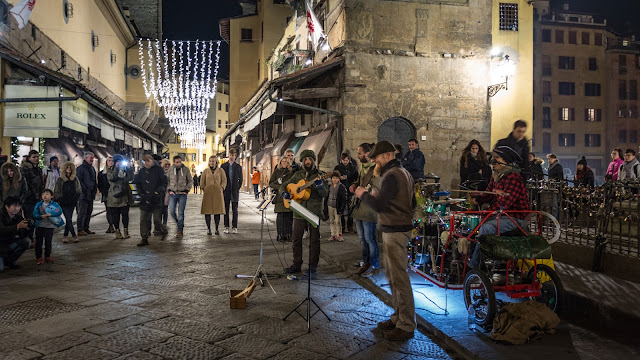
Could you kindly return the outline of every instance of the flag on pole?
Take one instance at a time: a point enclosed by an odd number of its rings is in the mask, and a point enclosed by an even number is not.
[[[10,12],[16,20],[20,29],[24,28],[28,22],[36,2],[36,0],[21,0],[18,4],[13,7]]]
[[[311,5],[310,0],[305,0],[306,10],[306,16],[309,35],[313,43],[315,52],[322,45],[324,50],[330,49],[328,46],[328,40],[326,36],[323,31],[322,26],[319,21],[314,12]]]

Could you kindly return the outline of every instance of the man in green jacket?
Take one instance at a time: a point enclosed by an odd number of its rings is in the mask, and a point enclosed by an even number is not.
[[[301,179],[315,184],[310,186],[311,192],[309,199],[301,202],[301,205],[322,219],[323,217],[323,202],[328,193],[327,187],[324,183],[315,164],[316,160],[316,156],[313,150],[302,150],[300,157],[302,164],[301,169],[294,173],[292,177],[281,185],[279,189],[284,199],[290,199],[291,195],[287,190],[287,185],[298,183]],[[300,273],[302,262],[302,238],[305,230],[308,230],[310,237],[310,245],[309,276],[313,277],[315,276],[320,254],[320,236],[319,227],[315,228],[304,219],[297,214],[294,214],[292,234],[292,243],[294,260],[292,265],[284,271],[288,274]]]

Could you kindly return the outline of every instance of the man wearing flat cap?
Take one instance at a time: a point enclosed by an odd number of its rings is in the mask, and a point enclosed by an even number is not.
[[[416,326],[414,298],[410,280],[407,270],[408,261],[407,254],[407,245],[411,238],[411,232],[413,228],[413,214],[416,201],[414,193],[414,180],[410,173],[404,168],[395,156],[396,149],[389,141],[381,141],[374,146],[369,155],[380,170],[381,182],[380,189],[377,194],[370,194],[362,187],[356,188],[355,195],[378,213],[378,223],[382,232],[383,246],[386,275],[391,287],[392,299],[392,304],[394,311],[389,320],[378,323],[378,328],[384,331],[384,336],[387,340],[398,341],[404,341],[413,337]]]
[[[486,191],[495,194],[472,194],[471,203],[479,205],[484,204],[490,204],[486,211],[506,211],[529,210],[529,204],[525,184],[523,179],[519,172],[519,168],[517,164],[521,161],[519,154],[513,148],[506,146],[499,146],[489,153],[492,157],[491,164],[493,171],[491,179]],[[500,233],[505,233],[522,226],[522,220],[526,217],[527,213],[510,213],[512,220],[505,216],[501,217],[499,224],[499,229]],[[480,227],[477,238],[479,238],[484,235],[493,235],[498,234],[498,220],[494,218],[488,220]],[[474,268],[480,267],[481,257],[480,246],[476,243],[469,265]]]

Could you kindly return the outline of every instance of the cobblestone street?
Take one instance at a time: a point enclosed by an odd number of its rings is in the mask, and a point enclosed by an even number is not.
[[[291,280],[284,278],[270,280],[276,294],[267,287],[257,287],[244,310],[229,310],[228,290],[245,288],[249,280],[235,278],[234,274],[254,274],[259,259],[260,217],[252,207],[258,204],[245,195],[240,205],[240,233],[206,236],[204,218],[199,214],[201,195],[189,195],[184,239],[173,238],[175,224],[169,219],[169,234],[164,241],[157,237],[150,238],[150,246],[141,248],[135,246],[139,239],[139,209],[131,208],[130,240],[113,240],[113,234],[105,234],[107,226],[104,213],[92,218],[92,229],[99,234],[82,238],[79,244],[61,244],[61,234],[55,234],[53,252],[54,264],[36,265],[33,250],[29,250],[18,262],[23,268],[0,273],[0,359],[164,359],[388,359],[449,359],[453,357],[425,335],[417,332],[415,338],[406,343],[392,343],[384,340],[381,333],[373,328],[390,314],[390,309],[338,267],[321,260],[317,279],[312,282],[312,297],[332,319],[329,323],[320,313],[312,318],[312,331],[307,335],[306,322],[294,314],[285,321],[281,320],[306,296],[306,283],[303,279]],[[270,237],[265,237],[264,262],[267,272],[280,273],[291,259],[290,244],[273,246]],[[270,223],[271,237],[275,243],[275,226]]]

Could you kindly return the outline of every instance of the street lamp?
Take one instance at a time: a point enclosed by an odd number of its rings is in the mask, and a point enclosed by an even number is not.
[[[504,78],[504,82],[488,86],[488,99],[494,96],[501,90],[508,90],[508,83],[509,79],[513,77],[515,73],[515,62],[510,59],[509,55],[504,55],[503,59],[497,67],[499,73],[500,79]]]

